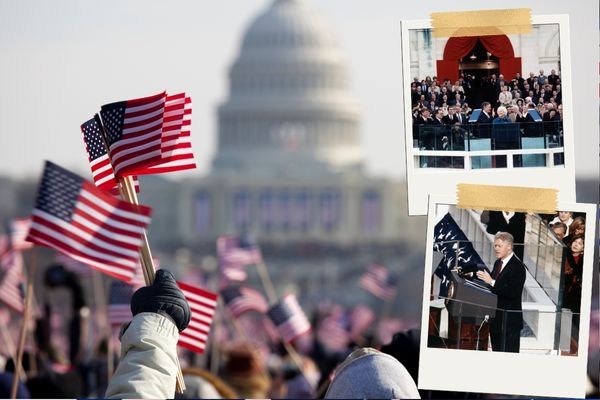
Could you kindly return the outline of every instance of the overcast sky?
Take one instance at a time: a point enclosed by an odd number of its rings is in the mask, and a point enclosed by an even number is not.
[[[199,168],[195,171],[175,174],[180,177],[188,177],[208,172],[214,153],[216,129],[215,107],[226,98],[227,71],[237,54],[243,33],[252,20],[270,4],[271,0],[170,1],[146,0],[108,0],[98,1],[76,0],[6,0],[0,2],[0,129],[3,140],[0,150],[0,175],[39,176],[43,160],[48,159],[90,176],[79,126],[105,103],[149,95],[165,89],[170,92],[187,91],[193,98],[193,122],[192,137]],[[478,2],[421,1],[408,3],[400,0],[310,0],[313,6],[322,12],[337,32],[339,41],[347,56],[352,82],[351,92],[361,104],[363,111],[362,137],[367,153],[369,170],[380,175],[405,176],[401,74],[400,19],[426,19],[431,12],[478,9],[484,7]],[[549,0],[530,2],[502,1],[502,7],[511,8],[531,6],[534,14],[570,13],[573,71],[576,170],[578,177],[598,175],[598,0],[586,0],[573,7],[571,2]],[[495,2],[486,8],[498,8]]]

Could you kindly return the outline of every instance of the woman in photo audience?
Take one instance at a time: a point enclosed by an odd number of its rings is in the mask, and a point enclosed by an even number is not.
[[[493,120],[492,124],[512,123],[511,122],[510,118],[508,118],[507,108],[503,106],[499,106],[497,110],[497,117]]]
[[[580,216],[573,218],[572,222],[568,228],[567,234],[563,240],[568,247],[575,236],[579,235],[581,236],[585,234],[585,219]]]
[[[571,349],[570,354],[577,354],[578,345],[579,315],[581,307],[582,279],[584,251],[584,235],[578,234],[573,236],[571,241],[567,248],[567,252],[564,271],[564,282],[563,301],[562,308],[571,310],[573,313],[572,320]]]

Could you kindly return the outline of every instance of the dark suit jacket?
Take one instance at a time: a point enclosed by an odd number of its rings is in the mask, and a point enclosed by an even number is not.
[[[513,312],[509,312],[506,318],[506,332],[522,329],[523,326],[521,298],[526,276],[525,268],[522,262],[514,255],[513,255],[496,280],[494,285],[491,289],[492,293],[497,294],[497,308],[504,310],[513,310]],[[491,325],[492,330],[496,332],[501,332],[502,326],[502,321],[504,313],[500,312],[492,322]]]

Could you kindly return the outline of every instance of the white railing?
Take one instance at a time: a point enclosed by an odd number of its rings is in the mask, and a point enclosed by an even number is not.
[[[413,149],[412,152],[416,169],[423,169],[432,168],[441,169],[438,167],[420,167],[420,156],[444,157],[458,157],[463,158],[463,170],[473,170],[471,157],[492,156],[506,156],[506,167],[500,167],[510,169],[514,168],[513,155],[545,155],[545,168],[554,167],[554,155],[558,153],[564,153],[564,147],[556,147],[558,148],[536,149],[506,150],[475,150],[471,151],[443,150],[425,150]],[[458,168],[440,168],[443,169],[450,169],[455,170]]]

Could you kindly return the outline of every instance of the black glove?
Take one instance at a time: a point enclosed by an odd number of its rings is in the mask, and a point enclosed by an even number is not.
[[[191,314],[189,305],[185,298],[183,293],[179,288],[171,272],[161,269],[156,272],[154,283],[150,286],[139,288],[133,295],[131,301],[131,311],[134,316],[142,312],[151,312],[160,314],[172,320],[175,324],[180,332],[186,328],[190,322]]]

